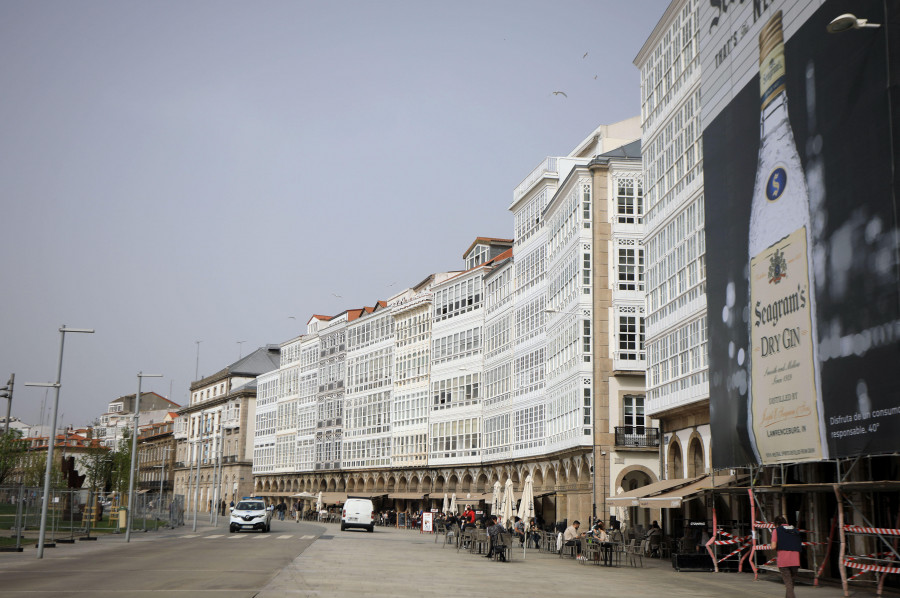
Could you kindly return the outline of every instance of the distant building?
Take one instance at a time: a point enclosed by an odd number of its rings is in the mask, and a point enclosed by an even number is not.
[[[136,395],[130,394],[118,398],[108,404],[107,412],[100,416],[94,425],[94,436],[102,442],[104,446],[115,449],[123,438],[125,429],[131,429],[134,424],[134,406]],[[141,392],[139,427],[170,420],[169,413],[177,411],[180,405],[154,392]]]
[[[30,436],[29,432],[32,426],[23,422],[13,415],[9,419],[9,430],[18,430],[23,436]],[[6,427],[6,417],[2,416],[0,419],[0,434]]]
[[[257,376],[278,368],[280,348],[276,345],[269,345],[258,349],[216,373],[191,384],[190,404],[179,410],[174,430],[176,444],[174,490],[175,494],[185,496],[185,505],[191,510],[199,472],[199,506],[205,512],[211,502],[222,499],[227,502],[251,493],[253,488],[252,471],[254,416],[257,393]]]
[[[176,445],[174,435],[174,429],[177,412],[169,412],[166,421],[150,424],[139,428],[138,445],[138,474],[136,486],[140,492],[149,492],[150,494],[166,496],[173,491],[174,483],[174,471],[176,452]]]

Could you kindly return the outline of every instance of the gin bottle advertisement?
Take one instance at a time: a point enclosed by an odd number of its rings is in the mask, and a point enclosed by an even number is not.
[[[815,291],[812,283],[809,202],[806,181],[788,117],[782,24],[782,13],[778,10],[766,24],[759,35],[761,112],[759,161],[754,188],[749,230],[750,300],[750,350],[749,419],[752,423],[751,437],[758,460],[768,462],[791,461],[801,458],[823,458],[819,416],[820,383],[815,318]]]
[[[900,256],[895,188],[897,184],[891,137],[899,110],[892,111],[887,79],[900,80],[900,61],[888,62],[886,27],[828,33],[827,26],[837,16],[849,12],[875,23],[887,23],[894,4],[871,0],[832,0],[799,4],[784,0],[700,4],[707,294],[713,467],[721,468],[758,463],[790,463],[900,451]]]

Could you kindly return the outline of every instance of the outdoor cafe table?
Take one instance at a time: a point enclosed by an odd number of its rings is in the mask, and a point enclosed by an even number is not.
[[[619,542],[600,542],[599,545],[599,557],[603,565],[609,567],[613,567],[613,558],[616,557],[616,561],[618,561],[618,557],[622,552],[623,548],[623,544]]]

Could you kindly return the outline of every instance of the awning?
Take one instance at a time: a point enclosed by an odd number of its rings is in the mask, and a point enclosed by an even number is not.
[[[630,507],[645,506],[640,504],[640,499],[648,496],[655,495],[674,488],[691,484],[699,479],[697,476],[692,478],[683,478],[658,481],[624,493],[611,497],[607,498],[607,504],[614,507]]]
[[[467,497],[463,494],[457,493],[457,504],[461,504],[464,505],[470,503],[476,503],[480,501],[486,500],[490,500],[492,496],[492,493],[483,493],[477,492],[475,493],[466,493],[470,496]]]
[[[418,493],[411,493],[408,492],[404,493],[389,493],[387,498],[393,499],[416,500],[420,500],[425,498],[428,494]]]
[[[726,476],[711,476],[707,475],[687,485],[652,496],[647,496],[639,500],[640,506],[650,508],[681,508],[682,502],[706,491],[735,484],[737,480],[737,476],[730,475]]]
[[[345,503],[347,499],[347,493],[329,492],[322,492],[322,502],[324,505],[335,504],[341,504]]]
[[[345,497],[350,498],[367,498],[371,499],[385,497],[389,494],[385,492],[352,492],[344,495]]]
[[[313,500],[317,498],[317,494],[314,494],[306,492],[301,492],[292,495],[292,498],[310,499],[314,499]]]
[[[544,498],[556,495],[558,493],[555,491],[546,491],[544,492],[536,492],[534,495],[534,499],[543,498]]]

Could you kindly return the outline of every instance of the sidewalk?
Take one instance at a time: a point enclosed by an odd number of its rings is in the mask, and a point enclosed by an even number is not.
[[[391,528],[376,528],[375,534],[353,531],[341,532],[336,524],[323,524],[326,533],[283,570],[258,594],[258,598],[276,598],[292,596],[365,597],[428,596],[478,597],[505,594],[553,597],[605,595],[633,598],[648,596],[671,598],[719,597],[781,597],[785,590],[777,574],[761,573],[759,581],[754,581],[752,573],[732,573],[674,572],[669,561],[644,558],[644,568],[625,566],[607,568],[529,550],[524,559],[521,548],[513,551],[513,560],[508,563],[496,562],[434,542],[435,536]],[[802,584],[796,590],[797,598],[838,598],[843,595],[840,586],[824,585],[818,588]],[[874,588],[851,587],[851,596],[874,596]]]

